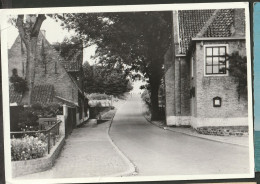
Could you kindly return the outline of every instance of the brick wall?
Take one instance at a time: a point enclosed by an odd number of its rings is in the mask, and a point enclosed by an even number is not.
[[[44,157],[41,158],[24,161],[12,161],[12,176],[13,178],[16,177],[34,173],[46,171],[46,170],[51,169],[55,162],[61,152],[65,142],[65,136],[61,137],[59,142],[53,147],[50,153]]]
[[[197,112],[193,115],[196,117],[211,118],[218,118],[241,117],[247,117],[247,99],[239,98],[237,90],[237,82],[233,77],[229,76],[204,76],[204,59],[205,55],[204,52],[204,46],[201,46],[201,43],[196,43],[196,64],[195,75],[194,79],[196,91],[196,99],[195,108]],[[231,55],[234,51],[238,51],[242,56],[246,55],[245,41],[216,41],[212,42],[208,41],[204,41],[204,45],[228,44],[228,51]],[[213,98],[217,96],[222,97],[222,107],[213,107]]]
[[[9,49],[8,54],[8,74],[10,78],[12,75],[12,71],[15,67],[17,70],[18,74],[20,77],[24,77],[25,75],[24,71],[23,73],[23,63],[25,68],[26,58],[26,49],[23,43],[24,54],[22,54],[22,49],[20,36],[18,36],[15,41],[11,48]]]
[[[45,51],[47,55],[46,60],[46,70],[47,72],[45,74],[45,65],[43,60],[40,54],[37,55],[38,57],[36,64],[35,81],[35,85],[38,84],[54,84],[55,91],[56,95],[77,103],[78,101],[78,92],[76,84],[74,84],[69,75],[61,64],[62,60],[57,51],[53,48],[50,45],[46,39],[44,39]],[[43,38],[40,33],[38,43],[38,53],[40,53],[42,45],[42,40]],[[55,71],[55,66],[56,68],[56,74]]]
[[[35,67],[35,77],[34,84],[37,85],[50,84],[54,85],[56,95],[76,103],[78,102],[78,90],[76,86],[71,79],[71,78],[64,68],[61,63],[62,59],[59,54],[50,44],[43,36],[44,35],[40,32],[38,39],[37,48],[37,57]],[[11,72],[13,68],[17,68],[19,76],[22,76],[22,72],[23,70],[21,61],[26,61],[26,50],[24,46],[25,54],[22,55],[21,50],[21,40],[19,36],[18,36],[14,44],[9,51],[9,76],[11,76]],[[44,48],[46,55],[46,73],[45,70],[45,66],[44,62],[42,58],[42,41],[44,41]]]

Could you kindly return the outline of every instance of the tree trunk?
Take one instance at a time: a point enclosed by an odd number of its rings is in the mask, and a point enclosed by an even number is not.
[[[159,120],[160,119],[159,114],[159,109],[158,96],[158,92],[160,84],[152,81],[151,86],[151,113],[152,114],[151,119],[153,121],[155,120]]]
[[[154,59],[154,57],[151,61],[151,73],[149,78],[149,82],[151,87],[150,91],[151,93],[151,111],[152,115],[151,120],[158,120],[160,119],[159,115],[159,111],[158,94],[159,94],[158,91],[160,86],[162,75],[162,67],[159,61],[159,59]]]
[[[27,47],[27,55],[26,72],[26,78],[25,78],[27,82],[28,88],[28,95],[26,100],[29,106],[30,104],[31,106],[32,91],[34,86],[35,70],[36,54],[37,42],[37,38],[33,37],[29,41],[28,40],[29,44]]]
[[[30,104],[31,106],[31,99],[32,91],[34,84],[35,71],[35,67],[37,47],[37,41],[41,26],[43,22],[46,18],[44,14],[39,14],[37,18],[34,17],[36,16],[27,16],[26,19],[26,23],[24,23],[24,15],[18,15],[16,26],[17,26],[22,42],[25,44],[26,48],[27,57],[26,68],[26,76],[25,78],[27,82],[28,88],[28,93],[24,95],[23,100],[23,102],[27,102],[29,106]]]

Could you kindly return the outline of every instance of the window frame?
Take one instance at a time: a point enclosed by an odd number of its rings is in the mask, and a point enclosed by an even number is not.
[[[206,49],[210,47],[211,48],[226,47],[226,54],[229,54],[229,49],[228,44],[207,44],[209,45],[204,45],[204,57],[203,55],[204,59],[204,76],[208,76],[206,77],[213,76],[228,76],[229,74],[228,70],[226,70],[226,73],[216,73],[208,74],[206,73],[207,61],[207,57],[206,53],[207,55]],[[230,68],[229,67],[229,63],[226,59],[226,69]],[[212,52],[212,57],[214,57],[213,53]],[[217,56],[220,57],[222,56]],[[219,66],[219,63],[218,64]]]

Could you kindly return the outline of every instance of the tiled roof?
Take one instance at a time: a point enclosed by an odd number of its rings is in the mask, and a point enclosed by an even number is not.
[[[20,104],[22,99],[22,93],[19,93],[14,90],[14,86],[12,85],[10,85],[9,88],[9,95],[10,103],[14,103],[17,102],[15,103]]]
[[[77,107],[78,105],[71,101],[70,101],[58,96],[55,96],[55,99],[60,102],[62,103],[60,104],[65,104],[72,107]]]
[[[231,36],[231,30],[230,28],[233,23],[233,10],[231,9],[222,9],[217,15],[216,17],[203,36],[206,37],[227,37]]]
[[[179,28],[180,46],[180,53],[185,54],[188,49],[190,45],[191,39],[197,36],[201,31],[203,32],[201,36],[206,37],[227,37],[231,36],[231,31],[230,27],[233,23],[233,10],[229,9],[214,10],[210,9],[212,10],[182,10],[178,11]]]
[[[31,98],[32,98],[31,100],[32,104],[37,103],[44,104],[48,103],[53,102],[53,99],[55,94],[54,90],[54,86],[52,85],[35,85],[32,91],[32,95]]]
[[[180,10],[182,11],[178,11],[179,26],[180,46],[181,50],[180,53],[186,53],[187,48],[188,49],[191,39],[197,35],[203,27],[207,21],[211,16],[213,14],[214,10]]]

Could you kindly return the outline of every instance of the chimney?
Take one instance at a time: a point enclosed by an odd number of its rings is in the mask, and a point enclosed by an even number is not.
[[[233,15],[234,15],[233,21],[234,20],[233,24],[233,28],[234,30],[232,36],[237,37],[245,37],[245,10],[243,9],[234,9]]]

